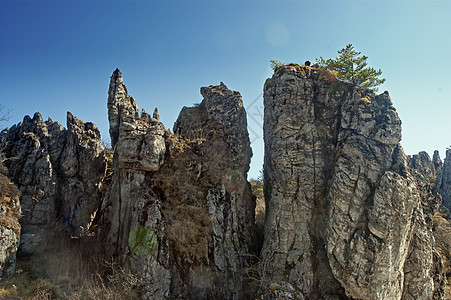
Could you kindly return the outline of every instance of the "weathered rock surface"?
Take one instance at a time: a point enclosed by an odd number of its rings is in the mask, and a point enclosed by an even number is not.
[[[435,241],[436,242],[435,247],[440,254],[442,258],[444,271],[448,279],[451,275],[451,221],[445,218],[446,214],[437,213],[434,217],[433,222],[433,229]]]
[[[145,171],[157,171],[164,161],[164,154],[166,150],[164,137],[165,129],[163,125],[156,119],[151,117],[143,110],[140,117],[136,103],[134,99],[128,95],[127,90],[123,82],[122,75],[119,69],[116,69],[111,77],[108,100],[108,114],[110,129],[111,144],[117,155],[118,163],[120,168],[133,169]],[[158,112],[154,116],[158,116]]]
[[[426,180],[433,185],[441,168],[441,162],[438,151],[434,151],[433,161],[430,157],[427,152],[423,151],[416,154],[411,157],[409,155],[408,158],[409,158],[408,163],[409,167],[418,171],[422,175],[423,175]]]
[[[200,89],[204,99],[199,107],[183,109],[174,127],[175,136],[160,123],[157,108],[151,118],[144,110],[140,116],[135,100],[128,95],[120,70],[115,70],[111,78],[108,101],[111,140],[114,150],[112,178],[102,206],[99,236],[106,236],[105,246],[109,256],[122,257],[128,268],[143,277],[143,299],[155,299],[185,297],[206,298],[241,297],[244,293],[242,273],[251,238],[250,229],[253,222],[253,208],[255,203],[246,179],[251,153],[245,114],[240,94],[229,90],[224,84]],[[139,229],[156,238],[155,248],[143,246],[134,236]]]
[[[435,186],[435,191],[439,193],[442,197],[442,202],[444,207],[451,211],[451,150],[446,150],[446,157],[443,163],[442,171],[438,175],[437,180]]]
[[[80,236],[88,231],[95,214],[100,205],[101,197],[99,190],[99,183],[104,175],[106,162],[98,128],[93,123],[83,123],[68,112],[67,117],[67,131],[58,123],[50,119],[44,122],[40,114],[36,113],[32,119],[26,116],[22,122],[2,132],[0,141],[12,181],[18,186],[22,194],[20,198],[23,216],[21,220],[22,229],[20,251],[30,254],[37,250],[44,251],[45,247],[53,245],[55,236],[63,232],[68,236]]]
[[[429,215],[440,201],[431,195],[423,195],[416,179],[409,171],[407,160],[399,144],[401,137],[401,123],[387,92],[380,95],[336,80],[325,71],[293,64],[277,69],[272,78],[266,81],[264,89],[265,115],[264,125],[265,153],[264,171],[265,175],[266,229],[262,255],[263,287],[284,283],[292,287],[292,297],[299,299],[427,299],[443,297],[438,287],[442,282],[434,282],[434,274],[441,274],[434,263],[433,240]]]
[[[19,200],[20,194],[19,190],[14,184],[9,181],[7,169],[0,163],[0,278],[11,275],[15,272],[16,254],[19,244],[20,232],[19,218],[21,213]]]
[[[435,149],[432,160],[434,167],[436,171],[436,173],[439,173],[441,171],[443,164],[441,159],[440,158],[439,151]]]

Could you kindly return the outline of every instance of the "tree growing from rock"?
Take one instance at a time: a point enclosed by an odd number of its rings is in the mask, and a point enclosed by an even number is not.
[[[286,64],[278,60],[270,60],[270,65],[273,70],[277,70],[276,69],[285,65]]]
[[[334,59],[325,59],[322,57],[316,59],[317,64],[321,67],[330,71],[340,80],[345,82],[349,82],[361,87],[377,90],[377,86],[384,83],[385,79],[379,77],[382,73],[381,69],[376,69],[366,66],[368,65],[367,61],[368,57],[355,50],[353,44],[349,44],[344,48],[338,51],[339,55]]]

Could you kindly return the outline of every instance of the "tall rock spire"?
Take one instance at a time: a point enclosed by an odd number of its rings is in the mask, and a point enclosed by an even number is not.
[[[451,210],[451,149],[446,150],[446,157],[445,157],[441,171],[437,179],[436,184],[435,190],[442,195],[442,203],[447,209]]]
[[[125,121],[131,121],[138,116],[138,109],[135,100],[131,97],[129,95],[126,87],[123,83],[123,79],[121,71],[117,68],[113,73],[111,77],[108,94],[108,116],[110,128],[109,130],[111,139],[111,144],[114,150],[119,137],[119,125]]]

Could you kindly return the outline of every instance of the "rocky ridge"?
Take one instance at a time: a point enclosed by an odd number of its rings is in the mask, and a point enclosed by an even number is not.
[[[52,247],[55,237],[62,233],[69,236],[79,237],[89,231],[93,219],[101,201],[99,186],[104,175],[106,163],[103,152],[104,148],[101,142],[99,129],[92,123],[83,123],[68,112],[67,117],[67,130],[58,123],[51,120],[44,121],[39,113],[35,114],[33,118],[26,116],[22,122],[3,132],[0,137],[0,144],[4,152],[11,179],[18,187],[22,194],[20,200],[23,216],[21,223],[22,228],[20,250],[28,254],[32,254],[36,251],[42,252],[48,247]]]
[[[98,128],[92,123],[84,123],[68,112],[66,129],[50,119],[45,122],[38,113],[0,134],[0,142],[11,179],[21,191],[22,220],[21,253],[37,257],[63,239],[70,238],[69,247],[90,248],[100,259],[114,262],[138,279],[139,299],[250,299],[258,296],[262,299],[421,299],[443,299],[444,279],[441,260],[434,248],[431,220],[442,198],[431,194],[431,185],[425,178],[436,176],[444,183],[447,177],[438,171],[442,163],[436,152],[432,160],[422,153],[409,159],[400,147],[401,123],[387,92],[379,94],[338,81],[325,70],[291,64],[277,69],[264,86],[265,115],[264,130],[265,145],[264,190],[266,205],[265,237],[262,251],[255,232],[255,200],[246,177],[252,153],[247,128],[246,114],[240,94],[222,84],[201,88],[203,101],[193,107],[183,107],[171,133],[160,121],[158,109],[151,115],[139,108],[124,84],[122,73],[117,69],[112,73],[108,94],[108,116],[112,149],[103,149]],[[15,235],[6,256],[0,252],[1,271],[8,275],[14,268],[13,258],[18,242]],[[17,216],[17,197],[9,204]]]

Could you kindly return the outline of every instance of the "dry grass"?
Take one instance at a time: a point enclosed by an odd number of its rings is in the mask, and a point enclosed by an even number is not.
[[[336,72],[322,68],[318,67],[320,68],[311,68],[311,73],[310,73],[313,78],[325,81],[326,83],[330,83],[338,81],[337,76],[338,75],[337,72]]]
[[[12,277],[0,281],[0,299],[55,299],[58,295],[58,287],[48,279],[46,279],[39,274],[33,272],[28,268],[28,264],[19,261],[15,273]]]
[[[2,211],[0,213],[0,224],[5,227],[13,229],[18,236],[20,232],[19,218],[21,217],[20,212],[20,206],[18,200],[21,194],[16,185],[10,182],[8,175],[8,171],[4,165],[0,163],[0,206],[2,207]]]
[[[203,176],[206,171],[206,167],[203,163],[204,149],[203,144],[207,142],[204,138],[194,139],[184,139],[179,136],[172,136],[173,150],[170,160],[165,163],[157,174],[153,177],[153,187],[160,195],[164,201],[162,201],[163,214],[168,222],[166,233],[167,238],[174,247],[177,262],[180,267],[187,265],[207,262],[208,250],[212,243],[211,237],[212,229],[205,201],[207,189],[212,186],[209,176]]]
[[[358,99],[357,103],[362,103],[371,104],[371,100],[369,96],[365,96],[361,97],[360,99]]]
[[[98,273],[86,274],[84,270],[70,269],[71,278],[63,275],[69,270],[63,270],[62,264],[60,271],[51,273],[53,277],[57,273],[61,274],[62,278],[54,277],[50,278],[45,270],[39,270],[30,267],[31,263],[27,261],[19,261],[16,273],[10,278],[0,281],[0,299],[31,299],[35,300],[48,299],[70,299],[68,300],[95,299],[113,300],[120,299],[139,299],[139,289],[143,281],[136,276],[125,271],[117,265],[113,263],[103,263],[103,267],[108,271],[108,275],[102,276]],[[59,259],[55,257],[55,262]]]
[[[171,155],[159,171],[152,179],[152,187],[162,200],[162,211],[168,223],[166,230],[166,236],[174,248],[178,265],[183,268],[195,264],[207,264],[209,251],[212,247],[212,227],[206,202],[207,190],[214,188],[220,188],[223,184],[228,192],[239,191],[245,187],[239,175],[234,173],[230,168],[233,164],[232,157],[227,143],[219,137],[221,129],[216,128],[212,130],[199,132],[199,136],[191,136],[187,139],[175,134],[171,139],[172,146]],[[228,171],[218,172],[218,170],[230,170]]]
[[[208,251],[209,245],[211,245],[211,233],[212,233],[209,216],[200,208],[188,205],[180,205],[175,209],[172,221],[167,230],[168,237],[174,246],[174,250],[178,254],[176,258],[179,266],[182,266],[186,264],[207,263]]]

